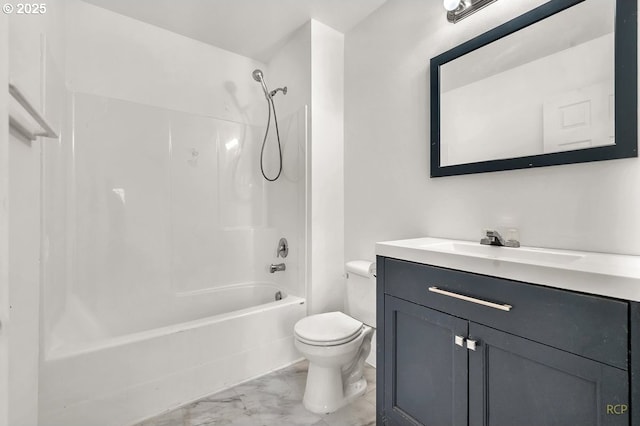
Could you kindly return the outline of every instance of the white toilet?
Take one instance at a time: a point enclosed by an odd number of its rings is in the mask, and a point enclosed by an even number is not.
[[[365,393],[367,384],[363,374],[365,361],[371,350],[371,341],[375,328],[375,309],[376,291],[374,263],[366,261],[353,261],[347,263],[345,314],[341,312],[331,312],[308,316],[298,321],[294,326],[295,346],[304,357],[310,361],[303,403],[308,410],[315,413],[329,413],[337,410]]]

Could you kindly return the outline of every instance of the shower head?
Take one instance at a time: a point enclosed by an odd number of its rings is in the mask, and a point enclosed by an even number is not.
[[[255,69],[252,74],[253,78],[258,82],[262,82],[263,80],[263,72],[259,69]]]
[[[252,73],[253,79],[261,84],[264,94],[268,101],[270,98],[270,94],[265,82],[264,77],[262,70],[258,69],[255,69]]]

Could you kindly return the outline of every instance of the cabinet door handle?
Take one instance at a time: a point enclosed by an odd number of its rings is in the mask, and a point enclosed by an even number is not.
[[[467,349],[475,351],[477,346],[477,342],[476,340],[468,339],[466,341]]]
[[[459,346],[464,347],[465,340],[466,340],[463,336],[455,335],[455,339],[454,340],[455,344]]]
[[[439,294],[455,298],[474,303],[508,312],[512,309],[512,306],[507,304],[500,304],[460,294],[440,289],[437,287],[433,286],[429,287],[429,291]]]

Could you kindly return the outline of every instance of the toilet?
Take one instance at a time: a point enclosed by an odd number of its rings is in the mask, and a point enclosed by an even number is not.
[[[375,303],[376,297],[375,264],[367,261],[353,261],[346,264],[346,289],[345,312],[331,312],[312,315],[299,320],[294,327],[295,348],[309,361],[309,367],[303,401],[305,408],[314,413],[330,413],[348,404],[366,392],[367,382],[363,375],[365,362],[371,350],[371,342],[375,329]]]

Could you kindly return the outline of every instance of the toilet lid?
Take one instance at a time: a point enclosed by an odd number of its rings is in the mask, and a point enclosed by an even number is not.
[[[294,327],[295,334],[302,340],[311,344],[332,345],[336,345],[348,342],[354,339],[361,331],[363,327],[363,323],[341,312],[331,312],[308,316],[298,321]]]

